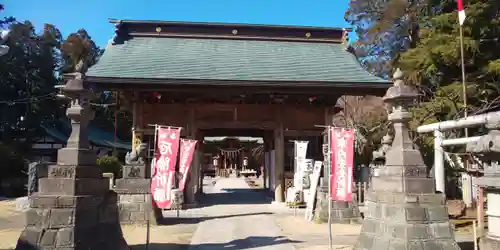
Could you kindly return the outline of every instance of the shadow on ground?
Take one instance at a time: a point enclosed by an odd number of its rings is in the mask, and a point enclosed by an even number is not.
[[[243,189],[220,189],[224,192],[216,193],[205,193],[200,196],[200,201],[198,207],[206,207],[216,205],[234,205],[269,204],[271,203],[267,196],[267,191],[263,189],[247,188]]]
[[[222,219],[236,217],[240,217],[256,215],[270,215],[274,213],[266,212],[261,212],[259,213],[249,213],[235,214],[219,216],[194,217],[190,218],[191,217],[182,217],[178,218],[172,217],[163,218],[161,222],[160,221],[160,226],[164,226],[180,224],[195,224],[200,223],[204,221],[216,219]]]
[[[458,242],[458,244],[461,250],[474,250],[474,242],[472,241],[465,241],[463,242]]]
[[[207,243],[195,245],[181,244],[170,243],[152,244],[149,245],[148,250],[187,250],[188,248],[192,250],[218,250],[222,249],[227,250],[236,250],[251,249],[259,247],[272,246],[283,244],[294,243],[301,243],[301,241],[293,241],[281,236],[279,237],[268,237],[253,236],[242,239],[239,239],[224,243]],[[139,250],[146,249],[146,244],[141,244],[139,245],[134,245],[130,246],[132,250]]]

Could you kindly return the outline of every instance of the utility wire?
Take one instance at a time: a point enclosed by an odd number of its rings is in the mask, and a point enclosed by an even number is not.
[[[22,104],[37,103],[41,101],[50,100],[56,100],[56,94],[52,93],[50,94],[44,95],[36,97],[31,97],[23,98],[12,100],[0,100],[0,104],[8,104],[6,105],[12,106],[18,104]],[[103,107],[105,108],[116,105],[116,103],[111,103],[107,104],[101,103],[90,103],[90,105],[98,107]]]

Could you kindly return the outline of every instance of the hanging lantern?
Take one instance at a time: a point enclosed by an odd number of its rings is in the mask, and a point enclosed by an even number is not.
[[[160,101],[162,96],[160,93],[156,92],[153,93],[154,97],[158,100],[156,101]]]
[[[213,158],[213,166],[218,166],[218,156],[214,157]]]

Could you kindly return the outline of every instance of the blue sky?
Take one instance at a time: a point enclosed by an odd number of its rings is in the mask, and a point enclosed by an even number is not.
[[[239,0],[140,0],[133,1],[128,0],[4,0],[5,10],[2,14],[6,16],[13,16],[20,20],[30,20],[39,28],[45,23],[53,24],[61,30],[64,36],[81,28],[86,29],[99,46],[105,46],[113,33],[113,26],[108,23],[108,18],[148,20],[187,21],[202,22],[219,22],[265,24],[298,25],[336,27],[350,27],[344,20],[344,14],[347,8],[349,0],[249,0],[245,1]]]

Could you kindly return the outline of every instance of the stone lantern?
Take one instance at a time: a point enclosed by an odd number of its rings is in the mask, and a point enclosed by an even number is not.
[[[365,212],[361,234],[354,249],[360,250],[403,249],[425,250],[438,249],[460,249],[454,238],[454,233],[449,221],[444,195],[435,193],[434,180],[428,176],[421,154],[411,140],[407,123],[412,117],[408,109],[418,96],[416,89],[411,86],[405,85],[402,79],[403,73],[398,69],[394,75],[394,85],[389,89],[383,98],[389,108],[389,119],[394,127],[394,138],[391,148],[387,151],[385,165],[380,167],[379,176],[373,176],[372,185],[365,195]]]
[[[102,175],[102,170],[96,163],[96,153],[90,149],[88,138],[87,127],[94,114],[90,107],[89,99],[92,93],[84,81],[81,73],[73,73],[62,90],[70,100],[70,106],[67,111],[67,117],[71,119],[72,131],[65,148],[58,149],[57,165],[49,165],[47,177],[39,179],[39,191],[30,197],[30,207],[26,213],[26,226],[20,236],[15,250],[45,249],[49,250],[64,249],[92,249],[115,250],[129,249],[123,237],[118,217],[117,194],[109,190],[109,182]]]
[[[96,164],[96,154],[90,148],[88,137],[88,124],[94,117],[94,112],[91,108],[89,99],[92,97],[93,93],[82,79],[82,73],[72,73],[73,79],[69,80],[62,90],[66,97],[70,99],[70,105],[66,112],[67,117],[71,120],[72,133],[68,139],[66,147],[59,150],[57,160],[59,165],[74,165],[91,166]]]

